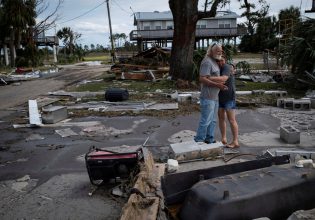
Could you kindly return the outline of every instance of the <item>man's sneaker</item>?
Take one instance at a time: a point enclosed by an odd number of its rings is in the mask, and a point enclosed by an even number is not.
[[[216,143],[218,141],[214,140],[214,141],[210,143],[210,141],[206,141],[208,140],[204,141],[204,143],[209,144]]]

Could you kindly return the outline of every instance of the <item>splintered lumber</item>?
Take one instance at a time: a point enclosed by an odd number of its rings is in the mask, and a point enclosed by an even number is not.
[[[144,198],[137,194],[131,194],[128,201],[123,208],[120,220],[156,220],[157,218],[160,202],[162,201],[159,195],[161,195],[161,184],[160,179],[163,174],[164,176],[165,164],[154,164],[153,158],[151,154],[148,150],[144,148],[145,154],[144,152],[145,157],[143,166],[141,171],[138,175],[134,188],[140,191],[146,197]]]

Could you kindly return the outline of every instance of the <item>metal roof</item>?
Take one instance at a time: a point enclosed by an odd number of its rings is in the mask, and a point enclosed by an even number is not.
[[[173,17],[171,11],[165,11],[163,12],[156,11],[152,12],[137,12],[133,15],[135,15],[135,21],[143,21],[162,20],[173,20]],[[230,11],[218,11],[215,17],[216,18],[210,17],[212,18],[205,18],[208,19],[221,19],[233,18],[237,18],[241,17],[234,12]]]

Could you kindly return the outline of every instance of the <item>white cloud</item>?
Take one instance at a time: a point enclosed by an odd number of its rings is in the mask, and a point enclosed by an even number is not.
[[[58,22],[57,31],[63,27],[70,27],[75,31],[82,34],[82,39],[81,37],[82,44],[99,43],[103,45],[108,44],[109,28],[107,9],[106,4],[103,4],[96,9],[83,16],[62,24],[63,22],[76,17],[90,10],[103,2],[102,0],[65,0],[64,4],[59,13],[63,19]],[[113,33],[124,33],[129,36],[130,31],[136,29],[133,25],[133,16],[131,16],[133,12],[139,12],[166,11],[170,10],[169,7],[168,0],[109,0],[110,8],[112,27]],[[266,0],[270,5],[270,15],[277,15],[281,9],[287,8],[293,5],[296,7],[300,7],[301,0]],[[241,4],[236,0],[232,0],[230,5],[226,6],[225,9],[229,9],[239,14],[239,15],[243,12],[239,9]],[[304,15],[304,11],[311,8],[312,4],[312,0],[302,0],[301,11]],[[255,3],[259,8],[258,0],[252,0],[251,3]],[[315,18],[315,13],[311,14],[306,14],[306,15]],[[244,18],[238,20],[243,22]],[[57,0],[51,0],[52,3]]]

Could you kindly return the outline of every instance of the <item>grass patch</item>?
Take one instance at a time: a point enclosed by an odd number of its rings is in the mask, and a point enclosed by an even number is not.
[[[256,59],[254,58],[262,59],[262,54],[258,53],[238,53],[234,55],[233,54],[233,59]]]
[[[84,58],[84,61],[98,61],[107,62],[107,63],[111,61],[111,58],[110,54],[102,53],[91,53],[87,54]]]
[[[89,91],[93,92],[98,91],[103,91],[109,88],[122,88],[127,89],[130,91],[136,91],[140,93],[143,92],[155,92],[156,90],[169,91],[176,89],[175,82],[170,80],[161,80],[156,82],[146,81],[140,81],[118,80],[113,80],[112,81],[110,77],[106,77],[105,76],[104,81],[99,82],[89,83],[82,85],[79,86],[71,90],[82,92],[83,91]]]
[[[286,83],[273,83],[255,82],[251,82],[236,80],[236,90],[239,91],[243,91],[262,90],[283,90],[288,92],[288,95],[295,98],[299,98],[304,96],[305,95],[305,91],[304,90],[300,90],[293,87],[292,84]]]

